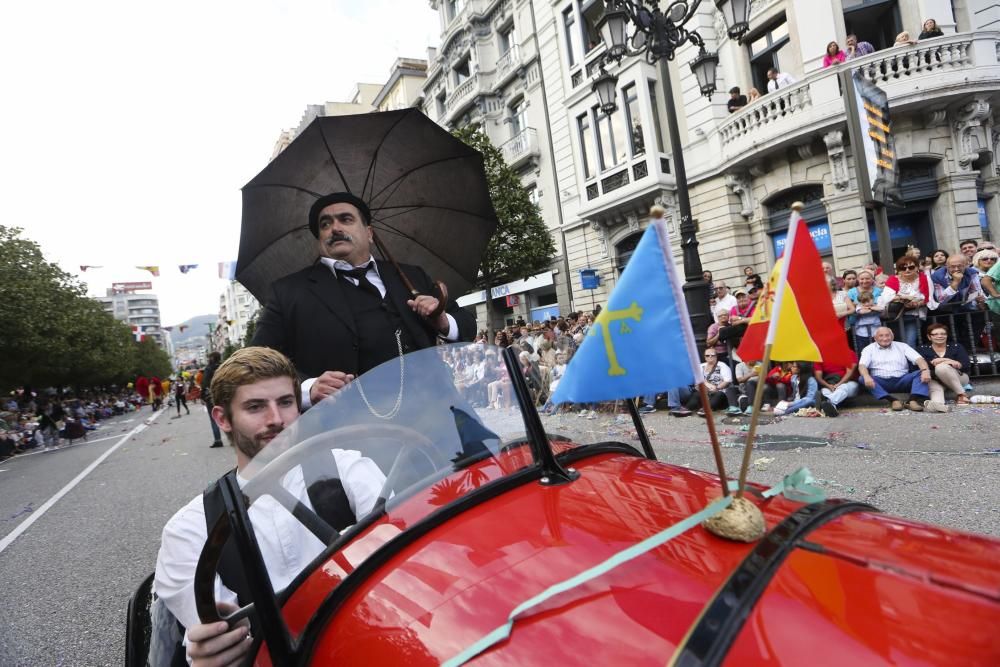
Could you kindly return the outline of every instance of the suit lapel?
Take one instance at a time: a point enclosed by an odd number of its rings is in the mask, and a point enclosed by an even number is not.
[[[357,336],[357,330],[353,315],[349,308],[343,292],[343,287],[330,268],[319,261],[308,274],[309,288],[318,299]]]

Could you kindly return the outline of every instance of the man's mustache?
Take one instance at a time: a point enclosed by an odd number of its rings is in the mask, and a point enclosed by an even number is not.
[[[327,245],[332,245],[339,241],[353,242],[353,238],[349,234],[341,232],[333,232],[326,242]]]

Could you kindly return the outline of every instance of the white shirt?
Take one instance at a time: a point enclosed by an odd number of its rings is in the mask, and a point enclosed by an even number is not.
[[[865,366],[872,376],[883,378],[894,378],[903,376],[909,372],[909,362],[915,363],[922,358],[913,348],[904,343],[894,341],[887,347],[883,348],[876,342],[867,345],[863,350],[858,364]]]
[[[193,588],[196,567],[207,538],[203,496],[198,495],[171,518],[163,529],[154,580],[154,590],[182,625],[188,628],[200,623]],[[275,592],[282,591],[326,546],[271,496],[262,496],[253,503],[248,511],[266,568]],[[350,506],[356,517],[361,518],[371,512],[386,479],[374,462],[353,450],[331,449]],[[312,511],[301,469],[297,467],[284,476],[282,486]],[[220,577],[215,578],[215,601],[236,604],[236,595],[222,584]],[[238,476],[241,487],[247,482]]]
[[[737,306],[737,299],[732,293],[728,293],[725,297],[717,298],[715,309],[717,312],[720,308],[724,308],[728,311],[730,311]],[[717,322],[717,317],[713,312],[713,320]]]
[[[778,72],[775,80],[768,79],[767,88],[769,92],[775,92],[780,88],[786,87],[792,84],[796,83],[796,79],[787,73]]]
[[[371,255],[368,260],[358,266],[368,265],[368,270],[365,276],[369,283],[376,287],[384,299],[386,292],[386,288],[379,274],[377,264]],[[327,257],[321,257],[320,261],[327,266],[336,278],[338,269],[342,271],[347,271],[357,268],[345,261],[337,260]],[[302,382],[301,386],[302,402],[301,409],[305,410],[311,407],[310,389],[317,378],[309,378]],[[445,313],[449,326],[448,334],[438,335],[443,339],[454,342],[458,340],[459,334],[457,323],[451,314]],[[343,277],[358,286],[359,280],[348,276]]]

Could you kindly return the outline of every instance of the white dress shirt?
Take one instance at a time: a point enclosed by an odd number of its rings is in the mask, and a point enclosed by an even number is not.
[[[921,355],[908,345],[894,340],[888,347],[883,347],[876,342],[867,345],[862,351],[859,364],[865,366],[872,376],[883,378],[894,378],[903,376],[909,372],[909,362],[916,364],[918,359],[922,359]]]
[[[796,79],[787,73],[779,72],[774,80],[769,79],[767,85],[768,92],[776,92],[778,89],[783,88],[796,83]]]
[[[196,567],[207,538],[203,496],[199,495],[173,515],[164,527],[155,571],[154,590],[182,625],[188,628],[200,623],[193,588]],[[271,496],[262,496],[251,505],[248,512],[274,592],[281,592],[325,548],[324,544]],[[331,449],[351,509],[359,519],[371,512],[385,481],[385,476],[372,460],[353,450]],[[312,511],[301,469],[297,466],[282,479],[282,486]],[[236,594],[222,584],[221,577],[215,576],[215,600],[237,604]],[[241,488],[247,481],[237,476]]]

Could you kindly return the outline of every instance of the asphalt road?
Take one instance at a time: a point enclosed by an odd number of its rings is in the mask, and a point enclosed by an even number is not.
[[[161,528],[170,516],[236,461],[230,448],[209,449],[211,434],[205,409],[197,404],[189,417],[171,418],[175,413],[162,412],[154,420],[149,409],[107,421],[87,438],[91,442],[35,454],[23,455],[0,462],[0,609],[0,666],[122,665],[124,658],[125,612],[130,594],[154,568]],[[46,503],[127,436],[126,441],[43,513]],[[35,520],[11,542],[7,539],[26,521]],[[149,426],[129,437],[130,432],[149,421]]]
[[[125,610],[129,596],[154,567],[160,532],[169,516],[235,463],[231,448],[209,449],[210,430],[203,406],[193,406],[192,415],[178,418],[164,411],[153,419],[150,410],[109,421],[84,444],[0,461],[0,666],[120,665],[124,655]],[[769,441],[753,452],[750,480],[771,485],[801,466],[809,467],[829,495],[865,500],[887,512],[964,530],[1000,536],[1000,438],[996,436],[1000,406],[977,406],[943,415],[886,412],[875,409],[850,410],[837,419],[789,417],[759,427],[759,436]],[[659,411],[644,418],[659,459],[708,471],[715,469],[704,419],[694,416],[680,419]],[[612,440],[636,442],[633,426],[625,415],[599,414],[593,420],[570,413],[545,418],[547,428],[585,442]],[[742,454],[745,420],[720,417],[716,418],[728,473],[735,477]]]

